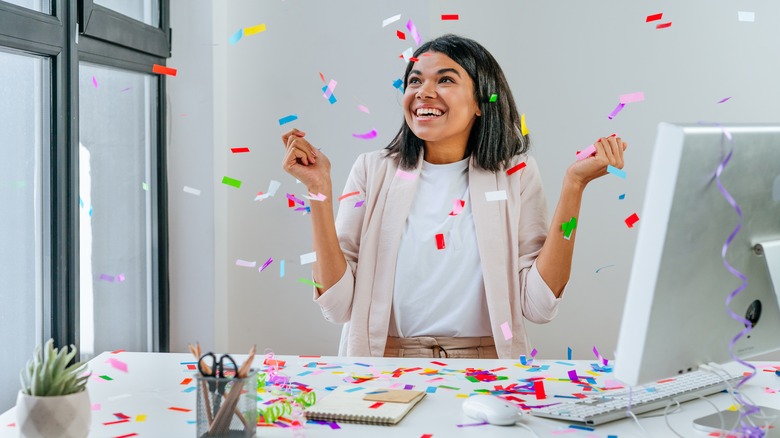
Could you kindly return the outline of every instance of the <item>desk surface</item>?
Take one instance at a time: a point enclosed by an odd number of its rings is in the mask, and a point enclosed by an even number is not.
[[[337,430],[325,425],[305,424],[306,436],[344,438],[372,436],[393,436],[417,438],[430,433],[433,438],[486,436],[495,437],[515,437],[532,436],[523,428],[473,424],[479,422],[462,415],[461,402],[477,389],[495,390],[498,384],[505,388],[509,385],[523,386],[529,384],[526,379],[543,378],[546,398],[538,400],[536,394],[514,394],[528,406],[544,405],[568,400],[557,396],[571,396],[575,393],[588,393],[584,385],[569,381],[567,371],[576,370],[579,376],[592,377],[595,389],[615,385],[610,372],[595,372],[591,361],[535,361],[530,368],[512,360],[428,359],[276,356],[287,363],[280,373],[315,390],[319,398],[329,393],[325,388],[344,384],[374,388],[402,387],[410,385],[430,393],[397,426],[376,426],[342,423]],[[120,352],[115,354],[103,352],[88,363],[92,374],[88,386],[93,407],[91,437],[173,437],[195,435],[195,383],[185,380],[194,376],[192,356],[187,354],[145,353]],[[568,428],[570,423],[525,415],[521,421],[541,436],[607,437],[611,435],[623,438],[644,436],[633,420],[622,420],[595,427],[594,432]],[[773,373],[780,363],[756,362],[759,372],[744,391],[757,404],[780,409],[780,378]],[[703,437],[708,435],[692,428],[691,419],[712,413],[712,407],[703,400],[684,403],[683,412],[668,416],[672,426],[684,436]],[[639,419],[641,423],[652,437],[673,436],[661,417]],[[14,409],[0,415],[0,437],[17,436]],[[293,437],[291,429],[278,426],[257,428],[257,437]],[[487,370],[504,380],[473,382],[467,378],[467,368]],[[716,394],[708,398],[722,410],[732,404],[727,394]],[[275,397],[268,392],[259,392],[258,405]],[[367,376],[370,380],[357,383],[349,382],[353,376]],[[118,424],[116,414],[127,416],[131,421]],[[263,358],[258,356],[254,364],[262,363]],[[243,360],[246,355],[236,355],[236,360]]]

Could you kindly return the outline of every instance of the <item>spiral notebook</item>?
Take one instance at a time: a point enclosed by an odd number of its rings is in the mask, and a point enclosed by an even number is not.
[[[339,386],[330,393],[317,400],[315,404],[304,411],[307,419],[311,420],[348,422],[368,424],[394,425],[401,421],[426,394],[422,391],[400,390],[372,388],[364,388],[352,386]]]

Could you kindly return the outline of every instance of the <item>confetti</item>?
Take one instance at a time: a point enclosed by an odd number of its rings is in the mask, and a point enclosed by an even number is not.
[[[222,180],[222,184],[228,185],[236,188],[240,188],[242,183],[240,180],[234,179],[227,176],[224,176]]]
[[[298,119],[298,117],[296,114],[293,114],[289,115],[279,119],[279,124],[280,126]]]
[[[382,27],[385,27],[390,24],[396,21],[400,20],[401,16],[400,14],[393,16],[386,19],[382,21]]]
[[[459,15],[457,14],[442,14],[441,16],[441,20],[445,21],[452,20],[459,20]]]
[[[236,44],[242,39],[243,35],[243,29],[238,29],[228,40],[229,44],[234,45]]]
[[[352,192],[345,194],[341,195],[338,199],[340,201],[341,201],[346,198],[357,195],[361,194],[360,193],[359,191],[354,191],[356,192]]]
[[[154,73],[167,75],[171,76],[175,76],[177,75],[177,71],[176,69],[163,66],[157,64],[153,64],[152,72]]]
[[[505,191],[503,190],[498,190],[500,191],[495,191],[485,192],[486,200],[489,201],[496,201],[507,200],[507,196]]]
[[[570,240],[573,230],[576,229],[577,225],[577,220],[574,216],[567,222],[563,222],[561,227],[563,232],[563,236],[565,240]]]
[[[655,21],[662,19],[663,13],[659,13],[655,14],[649,15],[646,17],[646,22],[650,22]]]
[[[623,103],[619,103],[608,116],[608,117],[610,120],[614,118],[625,106],[625,104]]]
[[[288,193],[286,195],[287,198],[291,203],[290,207],[293,207],[295,203],[299,204],[303,206],[305,204],[304,201],[299,199],[292,194]]]
[[[545,399],[546,397],[545,389],[544,388],[544,384],[542,380],[535,380],[533,383],[534,392],[535,392],[536,399]]]
[[[327,86],[323,95],[324,99],[330,99],[331,95],[332,95],[334,90],[337,85],[337,81],[333,80],[330,80],[329,84]]]
[[[256,265],[256,261],[247,261],[239,259],[237,259],[235,263],[236,265],[237,266],[254,268]]]
[[[327,196],[321,193],[319,193],[315,195],[310,192],[308,196],[304,196],[304,198],[311,200],[321,201],[325,201],[327,198]]]
[[[668,23],[664,23],[656,25],[656,29],[661,29],[671,27],[672,23],[673,22],[666,22]]]
[[[500,326],[504,336],[504,339],[507,340],[512,339],[513,335],[510,327],[508,323],[509,322],[504,322]]]
[[[146,182],[142,182],[142,188],[144,191],[148,191],[149,187],[149,186]]]
[[[621,95],[619,98],[619,102],[625,104],[625,103],[629,103],[643,101],[644,99],[644,93],[642,92],[634,92],[636,93],[632,93]]]
[[[572,349],[569,347],[567,347],[567,360],[572,360]]]
[[[147,417],[147,415],[145,414],[140,414],[136,416],[135,421],[138,422],[145,422]]]
[[[260,33],[264,32],[266,29],[266,24],[262,23],[255,26],[249,27],[243,29],[243,33],[245,36],[249,36]]]
[[[284,259],[280,261],[280,278],[283,278],[285,274],[285,261]]]
[[[624,200],[626,195],[625,194],[624,192],[622,195],[621,193],[618,197],[619,200]]]
[[[114,358],[110,358],[105,362],[108,363],[114,368],[118,370],[122,371],[126,373],[128,372],[128,368],[127,364],[119,360]]]
[[[312,253],[307,253],[300,256],[300,264],[303,265],[311,263],[316,262],[317,258],[316,256],[316,252],[310,252]]]
[[[400,169],[398,169],[396,173],[396,177],[407,180],[413,180],[417,178],[417,174],[413,173],[406,172]]]
[[[731,97],[727,97],[717,102],[718,104],[723,103],[729,100],[730,98],[731,100]]]
[[[100,274],[99,279],[104,281],[111,282],[113,283],[115,278],[116,277],[106,274]]]
[[[596,153],[596,149],[595,145],[591,144],[583,150],[577,153],[576,158],[578,160],[582,160],[586,158],[588,158]]]
[[[98,82],[95,76],[92,76],[92,82],[94,86],[94,88],[98,88]]]
[[[239,153],[246,153],[250,152],[250,149],[247,147],[240,147],[238,148],[231,148],[231,152],[234,154]]]
[[[626,221],[625,222],[628,227],[628,228],[632,228],[635,223],[639,221],[639,216],[635,213],[634,213],[624,220]]]
[[[626,172],[611,165],[607,165],[607,172],[623,179],[626,179]]]
[[[184,186],[183,189],[184,192],[198,196],[200,196],[201,192],[201,191],[188,186]]]
[[[453,210],[448,214],[451,216],[455,216],[461,212],[465,205],[465,200],[455,199],[453,202]]]
[[[596,346],[594,346],[592,352],[593,350],[594,355],[602,362],[604,366],[607,366],[608,364],[608,359],[602,357],[598,351]]]
[[[299,278],[298,281],[321,289],[324,287],[320,284],[316,283],[311,280],[304,278]]]
[[[443,234],[436,234],[435,237],[437,249],[440,250],[445,249],[446,247]]]
[[[421,37],[418,32],[412,20],[411,19],[407,22],[406,26],[417,45],[419,46],[421,42]]]
[[[363,134],[352,134],[353,137],[363,139],[373,139],[377,137],[377,133],[376,129],[372,129],[371,131]]]
[[[368,108],[366,106],[362,105],[358,105],[357,108],[361,111],[365,113],[370,114],[370,112]]]
[[[526,167],[526,162],[522,162],[518,164],[507,170],[507,174],[510,175]]]
[[[368,407],[370,408],[373,409],[376,409],[380,407],[385,403],[382,402],[377,402]]]
[[[521,114],[521,135],[525,136],[528,135],[529,131],[526,124],[525,117],[525,113]]]
[[[595,273],[599,273],[602,270],[611,267],[616,266],[613,264],[609,264],[611,265],[608,265],[601,267],[597,269],[596,269]]]
[[[273,262],[273,258],[270,258],[258,269],[260,273],[261,272],[268,266]]]
[[[406,40],[406,36],[404,32],[400,31],[397,31],[396,34],[398,38],[402,40]]]
[[[393,86],[398,89],[403,93],[404,91],[403,85],[403,81],[401,79],[397,79],[393,82]]]
[[[173,411],[186,412],[191,412],[191,409],[178,407],[169,407],[168,409]]]
[[[413,53],[413,49],[414,48],[410,47],[403,52],[402,51],[401,57],[407,62],[412,62],[414,58],[412,58]]]
[[[745,11],[738,11],[738,20],[741,22],[754,22],[755,20],[755,12]]]

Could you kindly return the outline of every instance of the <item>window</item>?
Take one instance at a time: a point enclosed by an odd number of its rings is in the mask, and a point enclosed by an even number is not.
[[[52,337],[57,345],[77,344],[84,359],[106,350],[168,351],[167,229],[164,138],[165,77],[152,73],[153,64],[164,65],[169,53],[168,0],[98,1],[0,0],[0,80],[5,86],[0,88],[0,206],[0,303],[0,320],[17,330],[0,330],[8,372],[0,376],[0,412],[12,407],[19,385],[17,370],[21,369],[35,346]]]

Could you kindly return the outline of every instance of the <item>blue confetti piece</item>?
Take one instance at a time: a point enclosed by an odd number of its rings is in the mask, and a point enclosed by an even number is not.
[[[196,390],[196,387],[189,387],[185,389],[181,392],[189,393]]]
[[[434,386],[430,386],[426,389],[426,393],[435,393],[437,389],[438,388]]]
[[[401,79],[397,79],[393,82],[393,86],[398,89],[402,92],[404,92],[403,86],[403,82]]]
[[[572,360],[572,350],[571,348],[567,348],[567,360]]]
[[[312,371],[306,371],[302,372],[296,375],[299,376],[304,376],[308,375],[312,373]]]
[[[609,165],[607,167],[607,172],[619,177],[623,179],[626,179],[626,172],[613,166]]]
[[[349,393],[357,391],[364,389],[363,387],[353,387],[355,388],[351,388],[344,391],[346,392],[350,392]]]
[[[590,427],[575,425],[569,425],[569,428],[587,431],[595,431],[595,429]]]
[[[520,361],[522,365],[526,365],[527,364],[526,357],[525,355],[521,355],[520,357]]]
[[[280,278],[285,276],[285,260],[281,260],[280,265]]]
[[[369,367],[372,365],[361,363],[353,363],[356,365],[365,367]]]
[[[85,206],[83,201],[81,197],[79,197],[79,204],[81,208],[85,208],[83,207]]]
[[[298,119],[298,117],[296,114],[292,114],[279,119],[279,122],[280,126]]]
[[[242,39],[243,35],[243,29],[240,29],[234,33],[229,39],[229,43],[232,45],[236,44]]]
[[[556,361],[555,363],[566,366],[575,366],[575,364],[573,363],[566,362],[560,361]]]
[[[330,96],[328,99],[330,104],[334,104],[337,101],[334,94],[332,92]],[[326,92],[328,87],[327,85],[322,88],[323,93],[324,92]]]
[[[626,195],[625,194],[625,193],[622,194],[618,196],[619,200],[624,200]]]
[[[377,394],[386,393],[389,391],[385,390],[378,390],[380,391],[375,391],[366,393],[366,395],[370,395]]]

